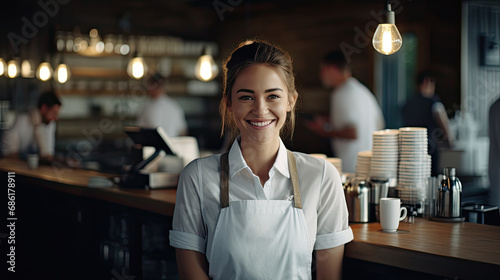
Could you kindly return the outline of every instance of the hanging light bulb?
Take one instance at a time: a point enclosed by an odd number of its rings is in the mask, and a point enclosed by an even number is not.
[[[199,80],[204,81],[209,81],[213,79],[217,76],[218,72],[218,68],[207,48],[204,48],[204,49],[196,64],[195,69],[195,75]]]
[[[374,48],[380,53],[385,55],[389,55],[394,53],[398,51],[401,47],[402,43],[402,38],[395,24],[395,15],[394,11],[391,11],[391,5],[387,2],[387,8],[386,12],[387,18],[387,22],[379,24],[374,34],[372,42]]]
[[[66,82],[69,80],[71,73],[67,65],[62,62],[56,67],[56,70],[54,74],[54,78],[61,84]]]
[[[13,60],[8,61],[7,66],[7,76],[10,78],[14,78],[20,75],[20,69],[19,64],[16,59],[11,59]]]
[[[140,79],[144,76],[147,71],[147,66],[143,58],[138,55],[136,51],[134,55],[134,56],[129,62],[127,68],[127,72],[129,76],[135,79]]]
[[[6,69],[7,67],[5,62],[1,57],[0,59],[0,76],[4,74],[5,74]]]
[[[34,76],[33,65],[31,61],[27,59],[26,59],[22,61],[21,66],[21,76],[25,78],[33,78]]]
[[[42,81],[46,81],[52,78],[53,71],[51,66],[49,62],[42,62],[38,67],[36,73],[37,78]]]

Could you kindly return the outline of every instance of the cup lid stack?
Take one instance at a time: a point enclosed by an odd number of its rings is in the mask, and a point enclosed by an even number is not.
[[[372,153],[371,149],[366,151],[362,151],[358,152],[357,156],[356,167],[356,177],[361,177],[365,178],[366,181],[370,175],[370,169],[371,163]]]
[[[428,145],[427,130],[426,128],[414,127],[405,127],[398,129],[400,130],[399,141],[400,158],[399,162],[398,181],[398,185],[397,189],[400,197],[403,203],[414,203],[426,199],[426,188],[428,179],[431,174],[431,157],[428,153],[427,149]]]
[[[370,165],[370,177],[382,177],[390,179],[394,179],[397,178],[398,170],[399,140],[399,130],[395,129],[386,129],[373,132],[372,137],[373,141],[372,152],[372,156]]]

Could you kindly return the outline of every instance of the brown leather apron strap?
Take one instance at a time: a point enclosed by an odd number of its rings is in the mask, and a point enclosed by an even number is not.
[[[221,154],[220,165],[220,203],[221,209],[229,206],[229,170],[228,153]],[[300,194],[296,163],[295,157],[291,151],[287,150],[289,170],[292,184],[294,200],[294,207],[302,209],[301,197]]]
[[[225,153],[221,155],[220,164],[220,203],[221,209],[229,206],[229,170],[228,153]]]
[[[299,188],[299,184],[295,157],[293,154],[290,150],[287,150],[288,160],[289,170],[291,178],[293,190],[294,200],[294,206],[297,208],[302,209],[301,197]]]

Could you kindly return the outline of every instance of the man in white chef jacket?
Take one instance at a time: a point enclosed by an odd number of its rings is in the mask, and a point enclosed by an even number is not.
[[[19,157],[23,158],[28,154],[39,154],[41,163],[53,162],[54,156],[55,144],[56,122],[61,106],[61,102],[58,97],[53,91],[42,93],[38,100],[37,108],[34,109],[27,113],[19,114],[12,128],[4,132],[1,145],[2,153],[3,157]]]
[[[320,75],[322,82],[325,87],[333,89],[330,98],[330,115],[329,119],[317,117],[312,121],[308,123],[308,127],[319,135],[325,137],[331,138],[332,147],[334,154],[342,159],[342,171],[351,173],[355,173],[355,168],[358,152],[366,150],[371,150],[372,144],[372,134],[373,132],[384,128],[385,124],[382,111],[374,95],[366,87],[353,77],[349,66],[342,52],[338,51],[333,51],[324,56],[320,65]]]

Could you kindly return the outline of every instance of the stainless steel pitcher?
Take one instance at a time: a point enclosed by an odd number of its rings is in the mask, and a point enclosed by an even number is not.
[[[455,168],[448,167],[443,169],[443,177],[438,187],[437,202],[437,216],[443,218],[459,218],[462,216],[461,209],[461,200],[462,186],[460,180],[456,176],[456,172]]]
[[[349,222],[370,222],[370,189],[366,182],[363,178],[352,178],[344,187],[344,191],[346,199],[348,209],[349,213]]]
[[[370,177],[369,185],[370,189],[370,209],[371,221],[379,221],[379,204],[380,198],[384,198],[388,197],[389,183],[389,179],[380,177]]]

